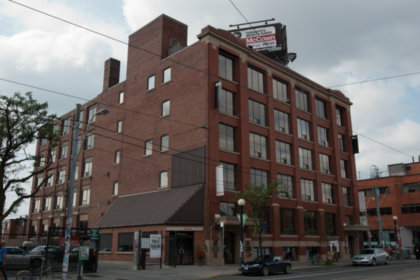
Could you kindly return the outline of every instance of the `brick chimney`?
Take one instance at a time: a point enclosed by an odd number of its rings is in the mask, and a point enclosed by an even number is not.
[[[120,68],[120,61],[112,58],[109,58],[109,59],[105,61],[104,71],[103,90],[104,91],[115,85],[119,84]]]

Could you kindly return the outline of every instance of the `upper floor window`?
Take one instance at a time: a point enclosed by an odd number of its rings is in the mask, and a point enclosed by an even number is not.
[[[47,139],[43,137],[42,139],[41,137],[40,144],[41,145],[45,145],[47,143]]]
[[[45,154],[40,154],[39,159],[39,167],[43,167],[44,166],[46,162],[46,158]]]
[[[115,153],[114,163],[117,164],[119,164],[121,159],[121,150],[117,150]]]
[[[297,119],[298,131],[298,136],[301,140],[302,139],[309,141],[311,140],[311,126],[310,122],[299,118]]]
[[[62,135],[66,135],[69,134],[71,126],[70,121],[71,123],[71,118],[69,117],[65,119],[63,123],[63,126]]]
[[[317,117],[321,118],[322,119],[327,119],[327,103],[324,101],[320,99],[316,98],[315,100],[316,112]]]
[[[302,200],[307,201],[316,201],[316,194],[314,185],[314,181],[305,179],[302,179],[300,180],[301,184],[301,188]]]
[[[348,164],[347,160],[340,160],[341,177],[344,178],[348,178]]]
[[[54,172],[52,171],[48,173],[48,177],[46,186],[49,187],[53,185],[54,183]]]
[[[277,174],[278,191],[278,195],[279,197],[288,198],[294,198],[295,196],[295,194],[293,184],[293,176],[282,174]]]
[[[401,193],[409,193],[420,192],[420,182],[416,182],[412,183],[406,183],[402,185],[401,189]]]
[[[124,91],[121,91],[119,94],[118,100],[118,104],[123,104],[124,102]]]
[[[147,90],[151,90],[155,88],[155,75],[152,75],[148,77],[147,84]]]
[[[324,174],[331,174],[331,163],[330,156],[325,154],[319,154],[320,168],[320,172]]]
[[[219,55],[219,59],[218,64],[219,62],[219,66],[218,73],[219,71],[219,76],[225,79],[233,81],[236,81],[236,75],[235,71],[236,65],[235,66],[236,59],[235,57],[229,54],[224,52],[220,52]]]
[[[52,198],[51,196],[47,196],[45,200],[44,211],[48,211],[51,210],[51,206]]]
[[[339,126],[345,126],[345,109],[339,106],[336,106],[336,124]]]
[[[93,158],[91,157],[87,158],[86,158],[84,162],[84,171],[83,173],[84,177],[88,177],[92,175]]]
[[[223,181],[224,189],[227,190],[236,190],[237,186],[237,166],[234,164],[223,162],[221,162],[221,163],[223,167]]]
[[[248,101],[249,109],[249,121],[260,125],[266,125],[265,116],[265,105],[261,103],[257,102],[253,100],[249,99]]]
[[[56,196],[56,200],[55,209],[63,209],[64,203],[64,195],[62,194],[60,194]]]
[[[58,135],[59,131],[59,124],[57,123],[56,122],[53,126],[53,133],[54,135]]]
[[[119,187],[119,182],[117,181],[115,181],[113,185],[113,190],[112,194],[115,196],[118,195]]]
[[[232,116],[236,116],[236,93],[223,89],[221,89],[219,99],[218,97],[219,107],[219,112]]]
[[[401,213],[404,214],[419,214],[420,212],[420,204],[405,204],[401,206]]]
[[[58,181],[57,182],[58,184],[62,184],[65,183],[66,179],[66,170],[65,168],[61,168],[59,171]]]
[[[231,126],[230,126],[220,123],[219,126],[219,148],[222,150],[234,152],[237,150],[236,141],[236,128]]]
[[[296,107],[301,110],[308,112],[309,112],[309,94],[306,92],[296,88],[295,90],[296,96]]]
[[[299,148],[299,163],[300,168],[304,169],[313,170],[313,161],[312,150],[307,149],[300,147]]]
[[[268,186],[268,172],[264,170],[259,169],[251,168],[250,173],[251,185],[256,186],[262,186],[262,185],[266,187]]]
[[[40,199],[36,199],[34,203],[34,208],[33,212],[36,213],[40,212],[41,201]]]
[[[284,133],[288,133],[289,135],[290,131],[289,114],[286,113],[278,110],[276,109],[274,109],[274,120],[275,130]]]
[[[322,199],[323,203],[330,204],[336,203],[335,202],[335,195],[333,187],[333,185],[328,183],[321,183],[322,193]]]
[[[220,202],[219,206],[220,216],[235,216],[236,214],[236,206],[234,203],[224,202]]]
[[[161,116],[164,117],[169,115],[170,113],[170,100],[165,100],[167,101],[162,102],[161,111]]]
[[[81,110],[79,114],[79,129],[83,128],[84,120],[84,111]]]
[[[317,127],[318,137],[318,144],[327,147],[329,147],[329,132],[327,128],[320,126]]]
[[[122,133],[123,122],[122,120],[118,120],[117,123],[117,132],[118,134]]]
[[[161,143],[160,150],[161,152],[168,151],[169,149],[169,135],[165,135],[161,136]]]
[[[87,135],[85,145],[86,145],[85,148],[87,150],[92,149],[94,146],[94,135],[95,134],[91,133]]]
[[[288,84],[274,78],[272,79],[273,83],[273,95],[274,99],[278,100],[282,102],[289,103],[290,101],[288,88]]]
[[[92,106],[91,106],[88,111],[88,117],[87,122],[88,124],[93,123],[96,121],[96,114],[97,116],[96,110],[97,112],[96,107],[96,105]]]
[[[348,187],[342,187],[342,189],[344,204],[346,206],[350,206],[352,205],[351,192],[350,188]]]
[[[60,158],[62,159],[67,158],[68,152],[68,145],[66,144],[62,146],[61,149],[61,154]]]
[[[250,148],[250,156],[255,157],[262,159],[267,159],[267,141],[266,137],[258,134],[253,133],[249,133],[250,139],[249,137],[250,143],[249,142]]]
[[[168,171],[161,171],[160,174],[160,188],[168,188]]]
[[[151,140],[146,140],[145,143],[145,152],[144,154],[145,156],[152,155],[153,149],[153,141]]]
[[[53,163],[56,161],[57,156],[57,152],[56,148],[52,148],[50,152],[50,162]]]
[[[291,165],[292,163],[291,148],[291,144],[284,142],[276,140],[276,159],[277,163]]]
[[[82,205],[89,205],[90,203],[90,188],[86,188],[82,190]]]
[[[163,83],[167,83],[167,82],[171,81],[171,67],[167,67],[169,68],[164,69],[163,74]]]
[[[314,235],[318,234],[317,214],[315,211],[314,211],[305,211],[304,214],[304,230],[305,234],[310,235]]]
[[[265,89],[264,84],[264,73],[260,70],[258,70],[249,66],[248,67],[248,88],[258,92],[262,93],[266,92],[263,90]]]
[[[339,133],[338,136],[338,146],[340,151],[345,152],[346,150],[345,139],[345,135]]]

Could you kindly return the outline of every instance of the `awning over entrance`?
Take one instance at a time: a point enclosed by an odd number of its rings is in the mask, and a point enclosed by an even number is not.
[[[348,225],[344,227],[344,231],[349,232],[356,232],[369,231],[371,228],[368,226],[363,225],[359,225],[355,224],[356,225]]]
[[[203,225],[203,212],[204,188],[202,184],[163,190],[140,194],[123,196],[119,197],[97,223],[96,227],[101,228],[128,227],[135,226],[173,224]]]

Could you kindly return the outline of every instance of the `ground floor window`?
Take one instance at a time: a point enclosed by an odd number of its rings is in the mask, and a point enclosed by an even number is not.
[[[121,252],[132,252],[133,250],[133,233],[129,232],[131,233],[119,233],[118,238],[118,251]]]
[[[289,260],[298,260],[298,247],[282,247],[282,257]]]
[[[271,247],[263,247],[261,248],[262,252],[262,255],[267,255],[271,254]],[[258,255],[259,257],[259,247],[253,247],[253,255],[255,259]]]
[[[110,233],[108,234],[100,234],[99,249],[100,251],[107,252],[112,252],[112,234]]]

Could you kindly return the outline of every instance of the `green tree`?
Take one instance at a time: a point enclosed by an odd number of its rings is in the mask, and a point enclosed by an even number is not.
[[[258,236],[258,246],[259,244],[258,253],[260,255],[262,255],[262,235],[264,231],[264,223],[269,217],[269,213],[272,202],[273,195],[277,195],[279,188],[282,184],[277,182],[278,181],[274,181],[267,186],[263,185],[254,185],[250,186],[248,190],[238,194],[238,198],[243,198],[251,207],[251,214],[255,224],[255,232]]]
[[[33,143],[38,137],[46,139],[51,146],[57,138],[53,131],[51,122],[55,119],[55,115],[47,114],[48,103],[39,103],[32,97],[32,93],[28,92],[24,95],[16,93],[12,96],[0,95],[0,138],[1,142],[0,153],[0,225],[11,214],[16,212],[24,199],[32,197],[37,193],[40,187],[48,178],[45,178],[39,185],[32,189],[25,188],[25,183],[34,176],[43,172],[48,167],[49,163],[45,162],[41,167],[38,160],[35,155],[29,151],[29,145]],[[6,196],[11,203],[6,209]]]

